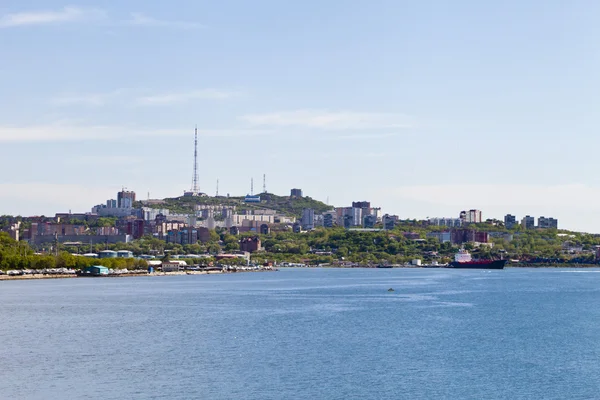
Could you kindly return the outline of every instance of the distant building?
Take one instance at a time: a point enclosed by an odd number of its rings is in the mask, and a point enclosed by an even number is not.
[[[334,223],[336,219],[335,214],[332,212],[328,212],[323,214],[323,226],[326,228],[330,228],[334,226]]]
[[[506,214],[508,215],[505,215],[504,220],[505,227],[508,229],[512,229],[515,225],[517,225],[516,217],[510,214]]]
[[[429,224],[432,225],[439,226],[454,227],[458,227],[462,226],[463,222],[463,218],[455,218],[445,217],[439,218],[435,217],[437,218],[432,218],[428,219]]]
[[[522,219],[521,223],[522,227],[526,229],[533,229],[535,226],[535,218],[528,215],[527,215]]]
[[[302,229],[301,223],[297,221],[293,224],[292,229],[292,231],[295,233],[300,233]]]
[[[122,191],[117,193],[117,207],[120,208],[132,208],[133,204],[136,200],[136,196],[135,192],[122,190]]]
[[[315,225],[314,221],[315,217],[314,209],[306,208],[303,211],[301,221],[302,229],[306,230],[310,230],[314,229]]]
[[[117,258],[117,253],[116,251],[106,250],[98,253],[98,258]]]
[[[370,209],[371,207],[371,206],[370,202],[366,201],[359,201],[355,202],[352,202],[352,207],[355,208],[365,208]]]
[[[131,251],[125,250],[121,250],[117,251],[117,258],[131,258],[133,257],[133,253]]]
[[[269,225],[265,224],[262,224],[260,227],[260,233],[264,235],[268,235],[270,233],[270,229]]]
[[[370,215],[366,215],[363,219],[363,227],[366,228],[374,228],[375,225],[377,221],[377,217],[375,215],[369,214]]]
[[[399,219],[398,216],[387,214],[383,216],[383,221],[384,229],[389,230],[393,230],[395,227],[395,225]]]
[[[343,218],[343,225],[345,229],[348,229],[353,227],[354,225],[354,219],[352,215],[344,215]]]
[[[210,241],[210,231],[208,228],[204,227],[199,227],[201,228],[197,228],[197,230],[198,240],[202,242],[202,243],[206,243]]]
[[[261,199],[259,195],[246,195],[244,201],[246,203],[260,203],[261,201]]]
[[[538,219],[538,228],[546,229],[550,228],[551,229],[557,229],[558,227],[558,221],[555,219],[550,217],[548,218],[541,216]]]
[[[242,251],[252,253],[257,251],[260,250],[261,246],[261,242],[260,238],[256,237],[245,237],[247,238],[243,238],[240,242],[240,251]]]
[[[237,235],[235,236],[239,235],[239,230],[237,226],[233,226],[229,228],[229,233],[232,235]]]
[[[454,229],[450,232],[451,234],[451,242],[454,244],[461,244],[470,242],[483,243],[489,243],[489,237],[487,232],[481,232],[469,229]]]
[[[472,209],[468,211],[461,211],[459,219],[460,218],[465,224],[474,223],[481,223],[482,221],[482,213],[480,210]]]
[[[430,232],[426,234],[427,238],[435,238],[441,243],[451,242],[451,232],[447,231],[449,232]]]
[[[300,198],[298,197],[303,197],[303,194],[302,189],[294,188],[295,189],[291,189],[290,193],[290,197],[295,197]]]

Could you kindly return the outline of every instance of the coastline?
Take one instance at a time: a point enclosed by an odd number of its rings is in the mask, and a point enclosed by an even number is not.
[[[243,272],[268,272],[277,271],[274,269],[260,269],[258,270],[248,270],[226,271],[221,270],[201,271],[191,271],[155,272],[151,273],[145,272],[135,272],[119,274],[112,274],[100,276],[82,276],[75,274],[35,274],[13,275],[0,275],[0,281],[25,280],[52,279],[58,279],[81,278],[87,279],[94,278],[115,278],[138,277],[148,277],[171,276],[194,275],[230,274]]]

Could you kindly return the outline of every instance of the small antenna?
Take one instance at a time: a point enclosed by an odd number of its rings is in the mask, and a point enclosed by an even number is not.
[[[328,206],[329,204],[329,196],[327,196],[326,203]]]
[[[266,174],[263,174],[263,193],[267,193],[266,184]]]
[[[251,193],[249,194],[253,195],[253,178],[251,178]]]
[[[216,197],[220,196],[219,195],[219,179],[217,179],[216,184]]]

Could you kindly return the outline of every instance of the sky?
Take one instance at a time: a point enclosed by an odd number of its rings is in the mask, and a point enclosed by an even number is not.
[[[462,209],[482,209],[484,218],[503,218],[504,214],[556,217],[561,228],[600,233],[600,134],[600,43],[600,2],[592,0],[508,0],[500,2],[428,0],[320,0],[288,1],[272,0],[172,1],[144,0],[62,2],[55,0],[3,0],[0,9],[0,214],[53,215],[57,212],[84,212],[112,197],[123,187],[137,192],[139,198],[176,197],[192,187],[194,126],[199,126],[199,189],[213,196],[219,179],[219,194],[248,195],[253,177],[255,193],[262,191],[264,173],[268,192],[284,195],[292,188],[303,188],[304,194],[340,207],[364,199],[401,218],[456,217]]]

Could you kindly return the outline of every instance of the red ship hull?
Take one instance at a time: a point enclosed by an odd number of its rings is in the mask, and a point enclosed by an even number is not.
[[[503,269],[507,261],[508,260],[472,260],[474,261],[463,262],[459,262],[455,261],[448,264],[448,268],[473,269]]]

